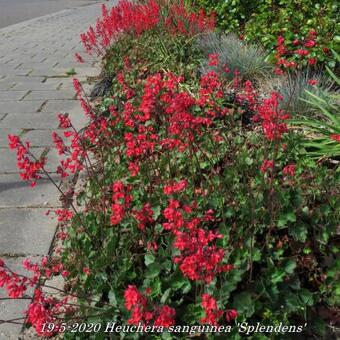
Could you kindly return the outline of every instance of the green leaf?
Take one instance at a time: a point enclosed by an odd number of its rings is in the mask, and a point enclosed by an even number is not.
[[[281,213],[279,217],[277,222],[277,226],[282,228],[283,227],[287,227],[285,226],[289,223],[287,222],[296,222],[296,216],[294,212],[293,211],[289,211],[287,212]]]
[[[288,312],[295,312],[301,309],[300,305],[299,300],[297,295],[290,292],[288,292],[284,298],[285,304],[285,306]]]
[[[160,302],[161,304],[165,304],[169,297],[171,292],[171,288],[168,288],[164,293],[162,297],[161,298]]]
[[[161,212],[161,207],[159,206],[154,207],[152,208],[153,212],[153,216],[154,220],[158,220],[156,219],[160,216]]]
[[[301,225],[293,225],[289,227],[289,234],[293,236],[293,237],[296,241],[305,242],[307,238],[308,232],[307,226],[303,224],[299,224]]]
[[[253,164],[253,159],[252,159],[248,157],[245,159],[246,164],[249,165],[249,166]]]
[[[314,304],[313,297],[312,293],[308,290],[304,288],[299,291],[299,297],[302,302],[303,305],[312,306]]]
[[[144,261],[146,266],[148,266],[153,263],[154,263],[155,259],[155,256],[153,254],[149,253],[148,252],[145,256]]]
[[[191,287],[190,281],[186,278],[178,271],[171,276],[170,281],[170,285],[173,290],[177,290],[182,289],[183,291],[183,293],[188,293],[186,292],[190,291]]]
[[[162,290],[162,284],[159,278],[156,278],[149,281],[151,282],[147,285],[151,287],[151,292],[150,296],[152,297],[156,297],[160,295]]]
[[[294,271],[296,267],[296,262],[292,260],[288,260],[288,262],[287,260],[284,266],[284,269],[287,274],[292,274]]]
[[[193,324],[197,324],[197,320],[199,320],[204,316],[204,312],[202,308],[199,304],[189,304],[185,309],[185,313],[183,317],[183,321],[189,324],[189,325]]]
[[[158,276],[161,270],[161,266],[157,263],[154,263],[150,264],[145,274],[145,277],[148,278],[154,278]]]
[[[117,301],[115,293],[111,290],[108,295],[109,301],[110,304],[114,306],[117,306]]]
[[[250,317],[254,314],[255,310],[255,303],[252,298],[251,293],[246,291],[239,294],[234,297],[233,303],[233,307],[237,310],[239,315],[242,316],[246,317]]]
[[[280,269],[275,270],[274,272],[271,276],[271,282],[274,284],[278,283],[283,281],[283,280],[286,275],[284,271]]]

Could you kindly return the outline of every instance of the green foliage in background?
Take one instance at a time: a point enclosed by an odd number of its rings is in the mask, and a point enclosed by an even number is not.
[[[270,50],[274,50],[278,36],[282,35],[289,46],[296,39],[300,40],[307,37],[309,30],[314,30],[318,33],[317,40],[317,46],[313,51],[312,57],[317,57],[321,63],[328,63],[329,66],[335,66],[335,61],[332,54],[324,48],[338,50],[340,41],[339,30],[340,25],[338,19],[339,6],[336,1],[328,0],[317,1],[309,0],[261,0],[257,1],[247,0],[197,0],[193,2],[199,7],[202,7],[209,11],[216,11],[218,22],[223,31],[230,32],[237,30],[249,41],[261,43],[266,48]]]

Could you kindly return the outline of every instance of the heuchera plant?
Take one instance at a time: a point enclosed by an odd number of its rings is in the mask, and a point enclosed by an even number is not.
[[[63,198],[64,208],[54,211],[60,224],[56,238],[63,246],[57,246],[52,255],[35,265],[26,259],[24,267],[33,274],[29,277],[13,273],[4,261],[0,260],[0,287],[5,287],[10,298],[27,298],[28,287],[34,287],[33,298],[28,308],[26,322],[35,327],[38,335],[47,336],[66,331],[64,322],[82,321],[93,322],[115,321],[122,324],[155,325],[166,329],[171,326],[203,324],[231,326],[238,322],[260,320],[267,324],[303,324],[316,312],[309,307],[327,303],[331,305],[338,299],[334,286],[336,260],[327,266],[323,264],[324,257],[339,252],[333,240],[336,230],[338,192],[334,184],[338,179],[331,170],[319,167],[299,153],[299,136],[285,124],[290,115],[279,108],[280,94],[275,92],[264,99],[250,81],[243,82],[236,73],[232,84],[226,84],[220,74],[214,70],[201,76],[176,74],[170,70],[147,71],[144,60],[130,61],[130,56],[117,54],[116,73],[111,82],[113,92],[96,105],[87,98],[79,81],[74,79],[75,92],[89,122],[83,129],[77,130],[67,115],[58,114],[60,131],[53,133],[53,141],[62,161],[56,171],[62,179],[84,170],[88,175],[83,188],[65,192],[55,183]],[[128,36],[141,42],[152,33],[184,37],[189,45],[194,35],[213,29],[212,18],[189,12],[182,3],[161,7],[154,1],[138,4],[122,1],[109,11],[105,6],[96,26],[81,36],[88,53],[109,54]],[[17,136],[9,136],[10,147],[16,151],[23,179],[34,183],[44,175],[53,180],[45,167],[47,159],[35,159],[27,144]],[[65,289],[50,287],[48,279],[61,274],[65,280]],[[236,327],[228,333],[233,339],[239,337]],[[218,56],[211,56],[211,66],[218,66]],[[251,113],[250,124],[245,124],[244,115]],[[74,334],[65,333],[64,338],[74,338]],[[187,335],[175,334],[174,339]],[[60,294],[51,294],[52,289]]]

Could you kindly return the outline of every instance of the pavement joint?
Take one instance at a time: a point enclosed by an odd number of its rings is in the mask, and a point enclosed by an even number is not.
[[[19,101],[23,101],[23,99],[29,95],[29,94],[33,91],[29,90],[23,95],[23,97],[19,99]]]
[[[41,105],[36,112],[42,112],[45,106],[47,105],[48,101],[49,100],[45,100]]]

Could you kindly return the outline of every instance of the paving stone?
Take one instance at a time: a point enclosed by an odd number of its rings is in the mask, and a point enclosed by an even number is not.
[[[25,254],[44,255],[48,253],[50,245],[54,235],[57,223],[54,216],[45,216],[47,209],[42,208],[28,209],[7,208],[5,209],[0,209],[0,230],[1,234],[0,243],[0,252],[3,254]],[[39,235],[39,237],[32,237],[32,235]]]
[[[32,91],[23,99],[24,101],[29,100],[57,100],[64,99],[69,100],[74,99],[74,93],[70,91],[59,91],[61,90],[53,91],[49,91],[45,90],[47,91]],[[1,91],[0,93],[0,99],[1,97]]]
[[[27,113],[37,112],[40,108],[44,102],[44,101],[40,100],[42,101],[27,101],[23,102],[15,101],[0,101],[0,113],[14,113],[19,112],[24,114]]]
[[[59,87],[61,82],[47,83],[38,82],[32,81],[30,82],[26,81],[24,82],[20,82],[14,83],[10,89],[14,91],[23,91],[21,90],[27,91],[31,90],[32,91],[57,90]],[[8,90],[8,87],[5,89]],[[1,86],[0,84],[0,88],[1,90]]]
[[[15,83],[13,82],[7,82],[5,79],[4,81],[0,81],[0,91],[5,91],[10,90],[14,85],[15,87]]]
[[[7,148],[1,148],[0,151],[1,156],[0,169],[0,174],[7,173],[17,173],[18,171],[16,164],[17,164],[17,159],[16,154],[14,150],[10,150],[7,146]]]
[[[22,318],[24,317],[24,313],[30,303],[30,299],[23,299],[19,300],[0,300],[0,320],[8,320]],[[18,336],[22,329],[22,325],[12,324],[6,323],[4,324],[0,324],[0,340],[17,340],[20,338]],[[3,253],[1,251],[0,255],[4,260],[7,266],[13,271],[19,274],[24,275],[30,277],[31,273],[27,271],[23,268],[22,263],[25,257],[20,256],[16,257],[9,257],[3,256]],[[30,256],[28,257],[33,263],[37,263],[41,261],[41,256]],[[0,288],[0,297],[7,297],[7,295],[4,288]],[[27,297],[32,296],[33,290],[31,287],[26,292]],[[18,322],[23,322],[23,318],[22,320],[18,320]]]
[[[50,149],[49,147],[46,155],[47,159],[47,161],[45,167],[46,171],[47,171],[50,173],[55,173],[57,168],[60,164],[60,159],[64,156],[60,156],[57,151],[55,147],[50,147]]]
[[[50,146],[54,146],[51,135],[54,130],[31,130],[33,131],[29,131],[24,135],[23,139],[29,141],[31,146],[34,147],[39,147],[44,146],[42,147]]]
[[[5,300],[0,302],[0,320],[8,320],[15,319],[23,317],[24,313],[28,306],[31,300]],[[0,340],[19,340],[18,335],[21,331],[23,326],[18,324],[3,323],[5,324],[0,324]],[[22,322],[25,320],[19,320],[16,322]],[[0,298],[2,295],[0,290],[0,292]]]
[[[0,83],[3,82],[20,83],[30,83],[34,82],[41,83],[46,80],[46,77],[41,77],[35,76],[37,77],[25,76],[12,76],[6,75],[1,81],[0,79]]]
[[[48,101],[44,107],[43,106],[42,112],[46,111],[47,112],[67,112],[76,109],[80,105],[78,101],[76,100],[48,100]]]
[[[78,130],[82,128],[87,124],[89,120],[84,113],[82,108],[81,108],[79,104],[74,109],[65,111],[63,112],[67,112],[71,121],[73,126]]]
[[[11,113],[4,115],[0,123],[0,128],[5,128],[18,127],[26,129],[37,129],[35,128],[44,129],[58,128],[58,124],[56,112],[39,112],[37,113]]]
[[[20,69],[14,68],[6,68],[7,65],[3,65],[5,66],[0,66],[0,73],[3,74],[11,75],[16,76],[24,76],[28,75],[33,71],[32,69],[24,68]]]
[[[37,68],[33,68],[31,72],[28,74],[31,76],[54,76],[66,74],[66,71],[68,70],[62,70],[54,69],[50,67],[41,67]]]
[[[60,164],[60,160],[62,156],[59,155],[55,147],[32,147],[30,151],[36,158],[40,158],[43,154],[47,159],[45,166],[45,170],[50,173],[56,173],[56,169]],[[7,141],[7,145],[0,149],[1,158],[0,167],[0,174],[20,173],[16,165],[17,161],[15,151],[9,149]],[[27,139],[23,138],[25,140]]]
[[[0,148],[8,148],[8,135],[11,134],[18,135],[22,130],[18,128],[3,128],[0,121]],[[0,150],[0,160],[2,155],[2,150]],[[3,164],[0,164],[0,169],[1,167],[1,165]],[[4,163],[1,161],[0,163]]]
[[[19,207],[57,207],[61,205],[58,199],[60,194],[53,184],[44,179],[40,179],[37,183],[35,187],[31,188],[29,183],[22,181],[18,174],[0,174],[0,208]],[[52,177],[57,181],[60,179],[56,175]]]
[[[76,77],[79,78],[79,76],[91,77],[98,76],[99,72],[97,71],[99,71],[97,67],[78,67],[74,69],[77,73]]]
[[[8,140],[6,145],[4,140],[4,145],[0,147],[0,152],[1,156],[0,157],[1,161],[0,164],[0,174],[13,173],[19,173],[19,171],[16,165],[17,163],[17,159],[15,150],[10,150],[8,146]],[[49,148],[43,147],[32,147],[30,151],[37,158],[39,158],[49,150]],[[30,139],[23,136],[22,139],[24,141],[30,141]]]
[[[0,101],[11,101],[15,100],[18,101],[23,98],[28,91],[0,91]]]

